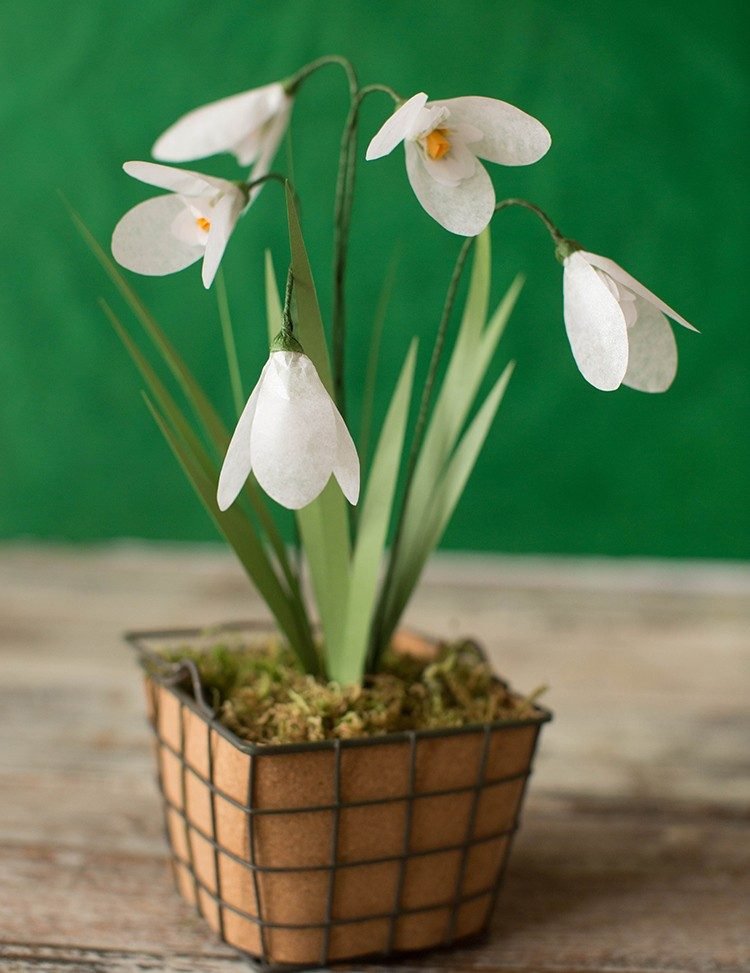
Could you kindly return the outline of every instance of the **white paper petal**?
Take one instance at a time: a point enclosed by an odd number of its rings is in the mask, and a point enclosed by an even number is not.
[[[453,118],[457,122],[470,124],[483,132],[482,141],[472,143],[472,150],[481,158],[508,166],[514,166],[532,164],[545,155],[551,144],[550,134],[541,122],[511,104],[495,99],[479,96],[467,96],[437,102],[449,108],[451,116],[448,122],[449,128]]]
[[[154,145],[152,151],[154,158],[171,162],[183,162],[227,151],[233,151],[249,132],[262,127],[274,114],[282,108],[287,97],[281,84],[276,83],[237,94],[197,108],[183,116],[161,135]],[[251,159],[238,159],[242,165],[250,163]]]
[[[464,236],[476,236],[487,226],[493,214],[495,195],[491,180],[483,166],[477,163],[474,175],[455,186],[446,186],[439,183],[429,174],[422,162],[421,151],[415,143],[408,141],[405,145],[408,177],[417,198],[428,214],[449,231]]]
[[[290,352],[276,352],[271,355],[261,388],[251,438],[252,468],[261,487],[277,502],[290,509],[300,509],[314,500],[324,488],[332,473],[337,444],[332,402],[321,382],[311,361],[306,355]]]
[[[575,252],[565,259],[563,279],[565,327],[575,360],[585,379],[596,388],[607,391],[620,387],[628,365],[628,339],[624,316],[615,298],[594,269],[579,252]]]
[[[603,270],[613,278],[616,282],[625,286],[638,296],[651,303],[663,313],[685,327],[697,332],[696,328],[665,303],[611,259],[585,251],[580,251],[587,261],[594,266]]]
[[[629,352],[628,367],[622,384],[637,390],[647,392],[662,392],[669,388],[676,376],[678,356],[676,343],[672,328],[666,317],[649,302],[636,296],[635,307],[637,314],[635,322],[628,330]]]
[[[370,161],[389,154],[394,148],[410,134],[413,125],[427,101],[427,95],[423,92],[414,95],[402,105],[386,121],[369,143],[366,153],[366,160]]]
[[[205,287],[209,288],[215,276],[228,241],[233,231],[240,213],[242,204],[239,194],[227,194],[220,199],[212,209],[210,220],[211,224],[206,245],[202,268],[202,280]]]
[[[217,503],[221,511],[228,509],[238,496],[252,470],[251,455],[251,435],[260,389],[268,367],[266,363],[239,419],[226,453],[220,474],[217,491]]]
[[[251,173],[250,179],[252,180],[260,178],[268,173],[281,141],[287,129],[292,109],[292,102],[288,99],[288,104],[270,121],[263,137],[262,147]],[[249,202],[253,201],[263,188],[263,184],[250,191]]]
[[[161,188],[167,189],[185,196],[200,196],[217,190],[224,191],[234,188],[232,183],[226,180],[189,170],[185,170],[144,161],[130,161],[123,164],[123,169],[129,175],[147,184]]]
[[[114,229],[111,246],[113,257],[121,265],[140,274],[159,276],[179,271],[200,259],[204,253],[203,245],[191,245],[177,238],[171,228],[174,221],[185,210],[185,203],[177,195],[169,194],[152,198],[137,205],[125,214]]]
[[[356,505],[359,497],[360,483],[360,464],[354,443],[347,427],[337,408],[333,404],[333,410],[336,429],[336,441],[337,445],[333,473],[346,498],[352,505]]]

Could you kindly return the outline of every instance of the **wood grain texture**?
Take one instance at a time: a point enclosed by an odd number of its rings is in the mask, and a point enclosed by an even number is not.
[[[740,565],[633,564],[542,559],[449,558],[435,562],[410,611],[409,623],[428,632],[475,635],[487,646],[497,666],[523,691],[547,682],[555,722],[544,730],[524,820],[489,937],[479,944],[387,965],[356,965],[355,970],[551,973],[642,972],[737,973],[750,970],[750,569]],[[124,629],[200,624],[261,615],[261,607],[227,552],[211,548],[122,545],[91,550],[5,546],[0,571],[0,971],[199,971],[209,973],[247,969],[246,960],[218,942],[172,891],[137,671],[119,636]]]

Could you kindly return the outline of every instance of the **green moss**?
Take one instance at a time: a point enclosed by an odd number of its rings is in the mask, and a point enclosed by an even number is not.
[[[203,652],[191,649],[173,650],[165,655],[170,661],[193,660],[199,672],[205,698],[223,724],[244,740],[270,744],[368,736],[415,729],[449,727],[533,717],[535,696],[523,698],[512,692],[505,683],[496,678],[476,645],[468,641],[440,645],[433,662],[406,655],[387,654],[381,672],[367,677],[362,685],[345,686],[322,681],[301,671],[291,653],[279,642],[268,641],[264,645],[238,649],[219,644]]]

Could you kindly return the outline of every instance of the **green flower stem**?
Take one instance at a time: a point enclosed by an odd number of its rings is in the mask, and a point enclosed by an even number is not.
[[[330,64],[336,64],[342,67],[346,74],[350,90],[350,95],[353,97],[357,90],[358,84],[354,67],[348,59],[339,55],[326,55],[316,59],[300,69],[283,83],[287,94],[291,96],[295,95],[299,87],[312,75],[320,69]]]
[[[216,278],[216,294],[220,321],[235,409],[238,416],[242,413],[244,406],[244,398],[235,339],[229,308],[226,285],[223,270],[219,268]]]
[[[407,462],[407,469],[402,499],[397,518],[394,537],[377,609],[374,618],[370,655],[367,665],[367,671],[374,671],[383,650],[382,639],[383,612],[393,580],[401,546],[404,522],[419,454],[424,436],[433,389],[441,359],[448,327],[457,296],[458,288],[467,259],[475,238],[471,237],[464,241],[457,257],[447,291],[442,314],[437,331],[420,403],[419,410]]]
[[[351,217],[354,193],[356,169],[356,148],[359,113],[363,101],[370,93],[379,92],[387,94],[399,105],[401,98],[391,87],[380,84],[370,84],[352,93],[349,111],[341,139],[334,211],[334,267],[332,319],[332,367],[335,398],[340,412],[345,419],[345,384],[344,380],[346,319],[345,296],[345,285]]]
[[[568,241],[542,209],[529,201],[519,198],[508,198],[503,200],[495,205],[494,212],[497,213],[504,209],[514,206],[522,207],[530,211],[536,215],[546,227],[553,241],[557,247]]]
[[[291,266],[288,270],[282,316],[282,327],[280,331],[275,337],[271,345],[271,352],[280,351],[303,353],[303,349],[293,334],[294,327],[291,312],[291,304],[294,278]]]

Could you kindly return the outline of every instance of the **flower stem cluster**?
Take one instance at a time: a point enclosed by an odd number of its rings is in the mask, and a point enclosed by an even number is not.
[[[215,481],[217,515],[229,510],[247,486],[265,529],[274,523],[251,493],[254,480],[280,505],[298,512],[320,498],[320,516],[299,520],[312,564],[313,584],[322,616],[344,612],[343,632],[373,670],[427,555],[438,542],[486,435],[508,379],[501,376],[481,408],[476,399],[504,325],[503,306],[489,322],[484,321],[489,285],[488,241],[476,246],[471,288],[487,291],[483,300],[469,301],[447,371],[454,385],[450,394],[436,391],[459,286],[472,247],[498,212],[521,207],[543,223],[563,270],[563,318],[574,360],[585,379],[599,390],[613,390],[622,385],[648,392],[662,392],[674,381],[678,348],[668,318],[689,329],[693,326],[613,261],[593,253],[563,234],[543,208],[514,196],[498,201],[487,163],[509,167],[537,164],[550,150],[551,136],[542,122],[506,101],[474,95],[432,100],[422,90],[405,99],[387,84],[361,84],[347,59],[332,54],[317,59],[287,78],[212,102],[184,114],[155,141],[152,153],[157,162],[125,162],[126,174],[167,192],[141,202],[123,216],[112,234],[112,254],[122,266],[145,275],[167,275],[201,261],[204,287],[213,284],[229,240],[267,181],[278,181],[286,185],[292,259],[286,287],[278,332],[271,342],[269,356],[245,405],[223,278],[219,278],[218,297],[234,395],[241,413]],[[359,517],[347,522],[342,496],[355,505],[360,495],[360,461],[346,422],[347,279],[361,108],[371,94],[385,94],[394,109],[369,140],[364,159],[377,161],[403,145],[407,179],[422,209],[444,229],[463,238],[437,329],[410,442],[406,437],[416,349],[408,354],[373,459],[374,472]],[[270,170],[302,86],[328,64],[344,69],[350,102],[341,138],[334,205],[330,344],[328,348],[290,187],[284,176]],[[316,650],[297,575],[290,569],[280,540],[271,543],[284,575],[277,592],[273,565],[263,563],[260,576],[277,602],[276,617],[291,618],[286,631],[302,631],[308,656]],[[173,166],[220,153],[231,153],[247,174],[235,181]],[[340,645],[328,668],[348,677],[358,671]],[[430,475],[436,490],[435,509],[415,511],[414,493],[423,499]],[[387,568],[378,589],[380,560],[389,536],[392,544]],[[418,556],[404,550],[406,537],[424,548]],[[461,414],[455,421],[445,403],[461,400]],[[262,542],[247,557],[253,566],[264,550]],[[341,489],[334,500],[326,488],[332,477]],[[208,463],[202,456],[194,466],[204,477]],[[362,587],[349,589],[349,571]],[[177,455],[184,427],[178,422]]]

